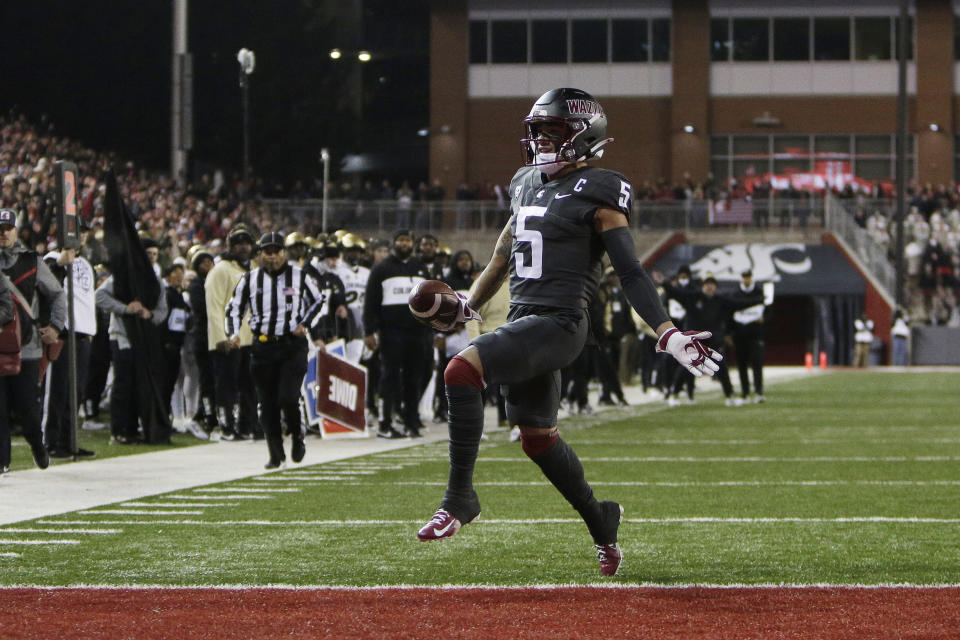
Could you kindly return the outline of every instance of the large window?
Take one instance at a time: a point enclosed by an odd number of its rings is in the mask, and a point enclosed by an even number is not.
[[[850,18],[814,18],[814,59],[820,61],[831,61],[850,60]]]
[[[733,30],[733,60],[738,61],[764,61],[769,60],[769,20],[765,18],[757,19],[736,19],[732,20]]]
[[[531,36],[532,40],[531,53],[533,63],[567,63],[567,22],[562,20],[534,20],[531,24]]]
[[[854,18],[856,52],[855,59],[860,60],[890,60],[892,56],[892,21],[887,18],[858,18]]]
[[[508,21],[491,21],[491,58],[493,63],[526,63],[528,59],[527,54],[527,29],[528,23],[524,21],[512,20]]]
[[[888,16],[866,16],[857,18],[843,17],[808,18],[804,17],[751,18],[712,18],[710,24],[710,59],[716,62],[739,61],[848,61],[852,60],[873,61],[896,60],[897,31],[898,19]],[[913,18],[907,24],[908,39],[907,43],[908,59],[913,59]],[[960,60],[960,34],[955,39],[955,54]],[[960,33],[960,18],[958,18],[958,33]]]
[[[484,64],[488,62],[488,25],[487,21],[470,21],[469,42],[469,60],[471,64]]]
[[[799,174],[797,183],[810,185],[812,173],[821,181],[839,173],[847,174],[876,183],[895,180],[896,162],[895,135],[807,134],[775,134],[770,135],[714,135],[710,140],[711,170],[717,179],[735,178],[740,180],[772,174],[781,178]],[[907,178],[911,178],[915,166],[913,136],[907,136]],[[960,135],[956,154],[960,157]]]
[[[654,19],[652,22],[652,40],[653,44],[652,51],[652,60],[655,62],[668,62],[671,58],[671,38],[670,34],[671,28],[671,24],[669,19]]]
[[[612,19],[595,19],[495,20],[471,20],[469,28],[469,59],[471,64],[531,63],[535,64],[668,62],[671,57],[671,20],[634,18]]]
[[[608,21],[604,20],[572,20],[572,63],[595,63],[608,61],[607,32]]]
[[[648,21],[644,19],[616,19],[611,21],[611,32],[612,36],[611,51],[611,62],[646,62],[649,58],[649,44]]]
[[[725,62],[730,59],[731,40],[730,31],[730,20],[725,18],[715,18],[711,20],[711,61]]]
[[[806,18],[774,18],[773,23],[773,60],[778,61],[808,61],[810,57],[810,20]]]

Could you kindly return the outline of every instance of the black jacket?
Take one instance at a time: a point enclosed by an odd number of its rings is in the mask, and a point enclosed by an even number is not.
[[[382,329],[400,329],[425,332],[430,330],[413,317],[407,305],[407,299],[414,285],[420,281],[432,278],[423,263],[412,257],[403,262],[392,254],[372,268],[367,284],[365,296],[363,320],[366,334],[370,335]]]

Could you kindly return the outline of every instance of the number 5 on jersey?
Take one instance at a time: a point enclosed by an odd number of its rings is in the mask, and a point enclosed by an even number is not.
[[[530,244],[530,265],[524,264],[524,254],[520,252],[514,253],[516,275],[521,278],[538,279],[542,276],[543,256],[543,240],[542,235],[539,231],[526,228],[527,219],[531,217],[542,218],[545,214],[548,207],[538,206],[522,206],[518,208],[517,216],[515,238],[518,242],[526,242]]]

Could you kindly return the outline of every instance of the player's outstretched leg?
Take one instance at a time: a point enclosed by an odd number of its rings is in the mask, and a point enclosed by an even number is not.
[[[559,436],[557,430],[548,433],[538,434],[521,433],[522,449],[541,469],[544,474],[583,518],[593,539],[598,555],[602,575],[612,576],[616,574],[622,559],[622,554],[617,543],[617,535],[622,513],[621,505],[610,501],[597,501],[590,486],[585,480],[583,468],[576,454]]]
[[[453,358],[444,373],[448,406],[449,428],[449,454],[450,466],[448,486],[440,507],[431,520],[418,531],[418,538],[423,541],[439,540],[453,536],[463,524],[472,522],[480,515],[479,501],[472,483],[473,472],[483,428],[483,402],[482,397],[483,381],[480,371],[465,358],[459,355]]]

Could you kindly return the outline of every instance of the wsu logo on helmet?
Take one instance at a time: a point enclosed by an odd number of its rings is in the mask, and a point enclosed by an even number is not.
[[[566,100],[567,108],[571,115],[582,115],[591,116],[599,114],[600,115],[604,115],[603,110],[599,103],[591,100],[581,99],[573,99],[571,100]]]

